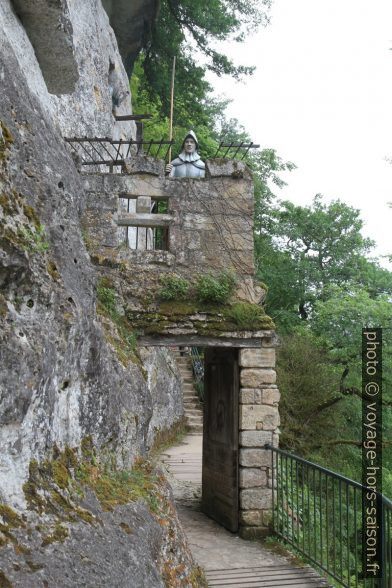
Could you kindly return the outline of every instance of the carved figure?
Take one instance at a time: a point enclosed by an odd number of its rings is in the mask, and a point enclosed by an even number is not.
[[[182,144],[182,150],[178,157],[166,166],[166,170],[169,174],[169,177],[181,177],[201,178],[205,177],[205,165],[198,153],[198,143],[197,138],[194,132],[191,129],[186,136]]]

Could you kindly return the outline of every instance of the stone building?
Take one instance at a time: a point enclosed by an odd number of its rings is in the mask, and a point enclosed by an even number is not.
[[[120,296],[124,314],[136,332],[140,344],[148,346],[192,345],[205,348],[206,397],[204,414],[203,503],[204,511],[230,529],[248,537],[266,534],[272,497],[271,452],[263,448],[267,444],[277,444],[279,420],[278,408],[279,392],[276,385],[274,324],[261,307],[265,292],[254,280],[253,223],[253,182],[248,167],[240,161],[218,159],[207,161],[205,179],[166,178],[162,162],[141,155],[128,161],[122,174],[89,173],[83,175],[88,200],[83,221],[89,244],[90,255],[106,280]],[[195,293],[198,281],[205,276],[219,277],[222,273],[234,276],[236,286],[228,304],[203,303]],[[185,280],[189,285],[188,293],[176,300],[162,300],[161,291],[165,277]],[[144,231],[138,246],[124,234],[124,227],[129,231]],[[120,203],[132,200],[131,212]]]

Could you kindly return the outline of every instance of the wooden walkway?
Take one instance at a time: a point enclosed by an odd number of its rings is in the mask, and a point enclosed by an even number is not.
[[[209,588],[221,587],[236,588],[282,588],[291,586],[297,588],[322,588],[330,585],[309,566],[296,567],[287,559],[270,551],[257,542],[244,540],[226,530],[200,512],[202,449],[202,435],[186,436],[181,445],[170,448],[163,453],[160,459],[168,471],[180,518],[186,533],[195,561],[205,569]]]

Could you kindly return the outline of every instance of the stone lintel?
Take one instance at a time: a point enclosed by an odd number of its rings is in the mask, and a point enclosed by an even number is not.
[[[260,346],[260,339],[233,338],[223,336],[221,337],[204,337],[200,335],[189,335],[151,336],[145,335],[138,338],[140,345],[147,346],[189,346],[212,347],[256,347]]]
[[[118,215],[117,223],[119,226],[142,227],[161,227],[168,226],[172,223],[174,219],[171,215],[165,214],[135,213],[122,213]]]

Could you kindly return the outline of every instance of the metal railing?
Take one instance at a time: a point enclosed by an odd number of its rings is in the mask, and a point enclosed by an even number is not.
[[[122,170],[126,160],[135,153],[154,156],[152,157],[166,159],[170,148],[174,142],[162,139],[157,141],[153,140],[147,141],[140,139],[135,140],[127,139],[114,140],[106,137],[102,138],[94,137],[68,137],[64,139],[70,146],[75,155],[78,157],[82,166],[108,166],[111,173],[116,166],[120,166]]]
[[[347,588],[392,588],[392,553],[391,544],[392,502],[380,494],[378,500],[382,513],[382,538],[380,548],[383,575],[383,579],[363,578],[363,552],[362,497],[367,488],[354,481],[285,451],[269,445],[265,447],[272,451],[273,521],[274,533],[288,543],[306,559],[335,581],[340,586]]]
[[[195,387],[197,391],[200,402],[204,402],[204,358],[198,347],[190,347],[190,355],[192,363],[192,369],[194,377],[194,381]]]
[[[241,160],[245,159],[251,149],[255,149],[260,148],[260,144],[255,144],[252,142],[248,143],[243,141],[238,143],[239,142],[227,142],[221,141],[213,158],[220,157],[225,159],[226,158],[234,159],[238,156],[241,156]]]

